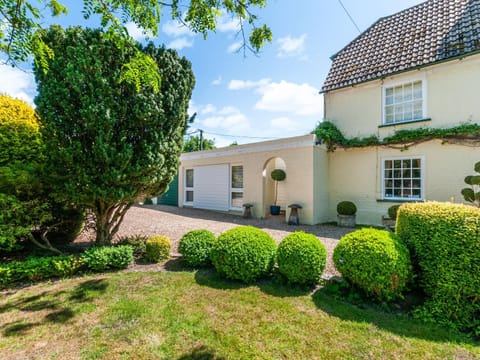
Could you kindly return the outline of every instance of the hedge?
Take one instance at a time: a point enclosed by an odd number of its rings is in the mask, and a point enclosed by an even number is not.
[[[11,286],[24,282],[31,282],[43,280],[51,278],[60,278],[69,277],[80,271],[83,265],[83,260],[71,255],[69,256],[61,256],[34,258],[29,258],[24,261],[13,261],[8,263],[0,264],[0,288]]]
[[[413,260],[418,272],[419,283],[427,296],[425,304],[416,311],[417,316],[427,320],[435,319],[440,322],[450,324],[462,330],[472,330],[480,335],[480,209],[469,206],[456,204],[431,202],[429,203],[405,204],[400,208],[397,216],[396,231],[411,250]]]

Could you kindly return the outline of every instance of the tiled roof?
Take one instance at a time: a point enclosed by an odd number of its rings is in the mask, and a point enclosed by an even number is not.
[[[358,37],[332,57],[333,62],[327,77],[322,88],[323,92],[387,76],[396,73],[480,51],[480,0],[430,0],[390,16],[381,18]]]

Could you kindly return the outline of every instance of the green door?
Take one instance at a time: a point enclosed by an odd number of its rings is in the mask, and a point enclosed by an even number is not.
[[[163,194],[157,197],[157,204],[165,205],[178,206],[178,174],[177,174],[169,185],[169,187],[167,191]]]

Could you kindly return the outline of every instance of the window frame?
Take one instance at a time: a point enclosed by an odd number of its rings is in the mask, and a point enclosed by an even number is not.
[[[183,204],[189,206],[193,206],[194,198],[195,195],[194,194],[195,176],[195,172],[194,168],[185,168],[184,171],[184,193]],[[187,184],[187,171],[190,171],[190,169],[193,173],[193,185],[192,187],[188,187]],[[191,201],[187,201],[187,192],[190,191],[193,193],[193,200]]]
[[[232,203],[232,197],[233,193],[242,193],[242,200],[244,197],[244,165],[241,163],[234,163],[229,165],[229,206],[230,210],[241,210],[242,206],[238,207],[234,207]],[[233,167],[237,167],[235,166],[241,166],[242,168],[242,188],[234,188],[232,185]]]
[[[425,190],[425,169],[426,167],[425,156],[421,155],[414,156],[392,157],[385,157],[381,158],[381,172],[380,176],[381,182],[381,198],[382,200],[403,202],[401,201],[424,201],[426,197]],[[385,174],[386,166],[385,168],[386,161],[405,160],[414,160],[419,158],[420,162],[420,197],[394,197],[396,196],[388,197],[386,195],[386,187],[385,180],[386,182]],[[403,175],[399,180],[404,181]],[[412,175],[410,178],[413,179]],[[394,180],[396,178],[391,178]],[[413,189],[413,185],[411,188]]]
[[[427,119],[427,81],[425,75],[406,78],[401,80],[395,80],[385,81],[382,86],[382,125],[386,126],[390,126],[403,124],[415,122],[420,121]],[[387,89],[394,88],[401,85],[403,86],[414,83],[421,80],[422,92],[422,115],[420,118],[416,118],[408,120],[397,121],[387,122],[386,119],[387,116],[386,111],[386,107]],[[413,99],[412,104],[413,106]]]

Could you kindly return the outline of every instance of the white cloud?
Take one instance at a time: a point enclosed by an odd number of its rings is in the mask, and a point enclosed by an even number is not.
[[[200,115],[206,115],[206,117],[199,116],[199,127],[203,127],[207,134],[210,128],[214,132],[221,132],[230,135],[242,135],[249,132],[251,129],[248,119],[239,109],[233,106],[226,106],[218,109],[213,104],[207,104],[200,108]]]
[[[192,37],[196,34],[193,32],[186,26],[180,22],[176,20],[172,20],[167,22],[162,26],[162,31],[167,35],[171,37],[177,37],[188,36]]]
[[[185,48],[192,47],[194,42],[193,39],[189,39],[185,37],[181,37],[175,39],[169,43],[167,45],[168,48],[176,49],[177,50],[181,50]]]
[[[272,81],[268,78],[264,78],[257,81],[243,80],[231,80],[228,85],[228,89],[231,90],[235,90],[248,89],[261,87],[267,85]]]
[[[130,36],[134,39],[138,41],[141,41],[146,39],[147,38],[152,38],[152,34],[137,26],[136,24],[132,22],[128,22],[125,26]]]
[[[304,34],[297,38],[289,36],[284,37],[278,39],[279,49],[277,56],[280,57],[305,57],[304,52],[305,54],[305,46],[306,34]]]
[[[17,68],[13,68],[7,65],[0,65],[0,93],[4,93],[9,95],[13,97],[21,99],[27,102],[31,105],[33,105],[33,98],[36,91],[36,87],[33,73],[23,71]]]
[[[238,32],[240,29],[240,24],[238,19],[234,18],[230,18],[226,15],[222,13],[222,16],[217,19],[217,31],[224,32]]]
[[[204,115],[207,114],[215,113],[217,110],[217,109],[214,105],[210,104],[207,104],[207,105],[200,107],[199,112]]]
[[[299,123],[294,121],[287,117],[278,117],[280,118],[275,118],[270,121],[270,127],[278,130],[282,132],[288,131],[289,132],[295,132],[301,129],[301,127]]]
[[[211,83],[211,85],[217,86],[222,84],[223,82],[222,78],[220,75],[218,78],[214,79]]]
[[[297,115],[308,116],[317,116],[323,114],[323,101],[322,96],[318,94],[318,89],[306,83],[302,84],[292,83],[283,80],[277,83],[272,82],[264,86],[258,87],[257,92],[261,94],[261,98],[255,105],[256,109],[274,112],[285,112]]]
[[[233,53],[236,52],[242,47],[243,43],[241,41],[237,41],[237,42],[231,44],[227,49],[228,54],[229,53]]]

